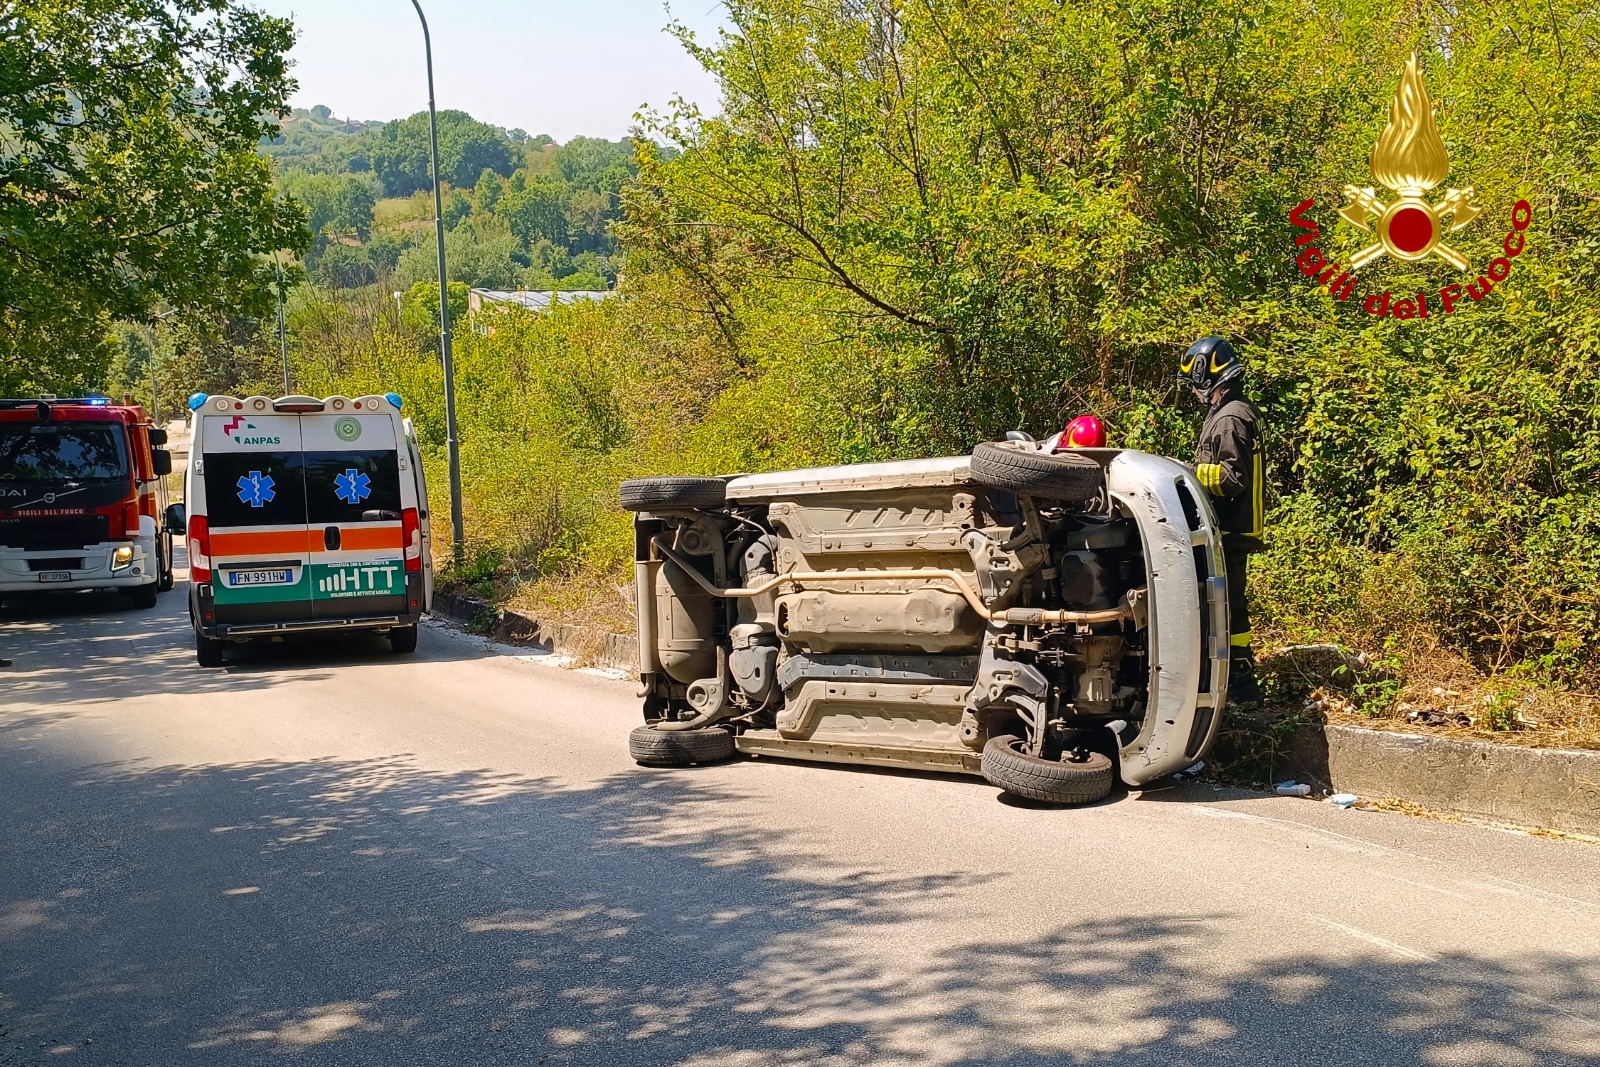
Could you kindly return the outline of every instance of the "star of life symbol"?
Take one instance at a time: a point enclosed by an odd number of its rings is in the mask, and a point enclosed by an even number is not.
[[[338,498],[350,504],[356,504],[366,499],[371,493],[369,476],[352,468],[335,477],[336,494]]]
[[[259,508],[275,499],[275,481],[270,474],[263,474],[258,471],[252,471],[237,480],[238,496],[241,502],[249,504],[252,508]]]
[[[1443,242],[1446,218],[1450,218],[1449,233],[1462,229],[1482,212],[1473,201],[1473,188],[1449,188],[1439,202],[1431,205],[1422,195],[1445,179],[1450,161],[1435,122],[1432,106],[1414,52],[1404,69],[1389,115],[1388,122],[1371,155],[1371,169],[1376,182],[1399,195],[1397,200],[1387,205],[1378,198],[1375,187],[1344,186],[1344,195],[1350,202],[1338,210],[1341,216],[1363,230],[1374,231],[1378,240],[1357,252],[1350,261],[1351,269],[1357,269],[1386,253],[1402,261],[1419,261],[1433,254],[1460,270],[1468,269],[1468,260]]]

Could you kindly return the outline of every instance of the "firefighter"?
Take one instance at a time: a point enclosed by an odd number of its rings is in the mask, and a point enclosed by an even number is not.
[[[1184,356],[1179,370],[1195,395],[1208,409],[1196,449],[1195,477],[1210,496],[1222,531],[1231,624],[1231,661],[1227,699],[1235,704],[1260,704],[1262,695],[1256,675],[1246,586],[1248,556],[1264,548],[1264,485],[1261,411],[1244,395],[1244,368],[1231,344],[1221,337],[1210,336],[1198,340]]]

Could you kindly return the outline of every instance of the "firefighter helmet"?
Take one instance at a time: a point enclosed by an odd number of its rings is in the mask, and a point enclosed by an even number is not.
[[[1197,341],[1189,348],[1180,365],[1180,373],[1199,396],[1208,397],[1220,386],[1238,379],[1244,374],[1244,368],[1236,352],[1226,339],[1209,335]]]
[[[1102,448],[1106,446],[1106,432],[1103,422],[1092,414],[1085,414],[1077,417],[1070,422],[1061,434],[1059,446],[1065,448],[1081,447],[1094,448]]]

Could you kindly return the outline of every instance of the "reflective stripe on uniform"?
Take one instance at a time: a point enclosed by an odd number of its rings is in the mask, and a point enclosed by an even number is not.
[[[1252,522],[1251,535],[1261,539],[1264,535],[1264,475],[1260,441],[1256,444],[1253,457],[1252,499]]]
[[[1231,639],[1231,645],[1235,647],[1247,647],[1251,644],[1252,638],[1252,632],[1247,630],[1239,633],[1232,634]]]

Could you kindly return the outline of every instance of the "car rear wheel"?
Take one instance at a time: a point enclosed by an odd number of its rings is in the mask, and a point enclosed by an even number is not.
[[[725,729],[717,727],[684,731],[659,731],[648,725],[633,729],[629,736],[629,754],[637,763],[647,766],[683,766],[713,762],[729,758],[735,754],[734,736]]]
[[[199,666],[205,668],[217,668],[224,666],[224,657],[225,645],[223,641],[207,637],[196,632],[196,658]]]
[[[414,653],[418,643],[418,625],[392,628],[387,635],[393,652],[403,654]]]
[[[1102,753],[1091,753],[1084,762],[1058,762],[1031,756],[1022,751],[1024,741],[1012,735],[997,735],[988,741],[982,753],[980,768],[983,777],[993,785],[1008,793],[1051,804],[1078,805],[1093,803],[1106,797],[1112,788],[1114,776],[1110,759]]]
[[[131,592],[132,605],[135,609],[144,610],[156,607],[158,600],[158,586],[160,581],[158,576],[157,580],[153,581],[146,585],[135,587]]]
[[[1060,501],[1083,502],[1096,498],[1105,487],[1105,475],[1100,463],[1086,456],[1071,452],[1049,453],[1028,442],[981,442],[973,451],[969,467],[972,480],[986,486],[1009,490],[1038,498]]]
[[[644,511],[653,509],[706,508],[720,507],[726,500],[726,482],[721,478],[677,476],[664,476],[626,480],[621,483],[619,493],[621,506],[627,511]]]

